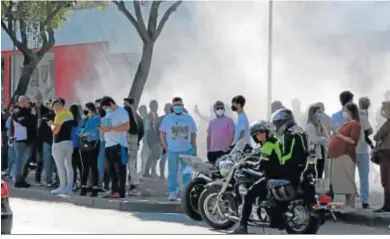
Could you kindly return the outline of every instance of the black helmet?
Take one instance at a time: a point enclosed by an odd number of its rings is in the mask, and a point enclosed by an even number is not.
[[[284,133],[285,133],[286,130],[295,124],[295,122],[293,114],[291,110],[287,109],[280,109],[273,113],[271,117],[271,121],[275,129],[275,132],[280,135]]]
[[[250,135],[256,143],[259,143],[256,137],[257,134],[262,133],[266,133],[266,137],[268,138],[271,137],[272,133],[272,124],[268,122],[262,120],[260,121],[255,121],[250,124],[249,129],[249,133]]]

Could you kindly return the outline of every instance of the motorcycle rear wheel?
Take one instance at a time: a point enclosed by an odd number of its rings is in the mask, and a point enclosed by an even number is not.
[[[199,199],[201,194],[204,189],[204,187],[208,182],[203,178],[195,178],[188,184],[184,192],[182,200],[182,206],[184,211],[187,215],[187,216],[196,221],[201,221],[202,219],[201,215],[199,214],[198,209]]]
[[[287,223],[285,225],[285,229],[288,234],[317,234],[321,224],[319,218],[311,216],[309,220],[309,222],[307,226],[302,230],[297,231]]]
[[[213,208],[217,202],[217,196],[221,189],[220,187],[211,187],[204,190],[201,195],[199,199],[199,204],[198,208],[200,214],[202,218],[208,225],[214,229],[221,230],[226,230],[234,226],[236,222],[231,220],[220,214],[217,209],[216,215],[212,216],[213,212],[209,208],[211,202]],[[231,211],[237,212],[237,204],[232,195],[224,194],[224,199],[222,203],[227,203],[227,204]],[[221,220],[217,220],[216,216],[222,219]],[[213,204],[212,201],[216,201]]]

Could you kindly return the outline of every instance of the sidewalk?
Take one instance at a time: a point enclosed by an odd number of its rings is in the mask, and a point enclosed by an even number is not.
[[[166,180],[146,178],[142,180],[140,185],[143,196],[139,197],[129,197],[122,199],[108,199],[102,198],[102,193],[98,195],[100,196],[95,198],[79,196],[76,191],[72,196],[66,196],[52,195],[49,188],[34,185],[32,180],[28,181],[32,184],[30,188],[16,188],[6,180],[8,182],[11,201],[12,202],[12,197],[25,199],[52,202],[70,203],[75,205],[93,208],[137,212],[150,212],[173,213],[181,213],[180,201],[168,201],[168,198],[166,194],[167,188],[167,184]]]
[[[32,185],[29,189],[23,189],[15,188],[9,184],[9,189],[12,204],[12,197],[34,200],[53,202],[71,203],[71,204],[93,208],[102,209],[107,209],[134,212],[148,212],[171,213],[181,213],[183,212],[180,201],[168,201],[166,193],[167,187],[167,183],[165,180],[148,178],[141,181],[141,188],[143,193],[143,197],[128,197],[124,199],[105,199],[100,197],[94,198],[80,196],[76,193],[71,196],[60,196],[52,195],[49,189]],[[355,212],[341,215],[337,215],[338,219],[347,223],[368,225],[387,226],[390,224],[390,213],[373,213],[374,210],[382,206],[383,197],[383,193],[372,191],[374,192],[370,192],[370,199],[371,209],[362,209],[361,204],[358,197],[356,203],[357,211]],[[341,196],[336,196],[335,202],[344,202],[344,198]]]
[[[338,219],[343,221],[347,223],[367,225],[371,226],[378,225],[390,226],[390,213],[374,213],[373,211],[379,208],[383,205],[383,192],[371,191],[370,194],[369,201],[371,209],[362,209],[361,203],[359,199],[360,198],[356,198],[356,208],[357,208],[356,212],[352,212],[345,214],[341,215],[337,215]],[[336,195],[335,202],[344,202],[345,197]]]

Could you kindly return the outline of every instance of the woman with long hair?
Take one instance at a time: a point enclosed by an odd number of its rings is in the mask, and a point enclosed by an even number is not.
[[[356,158],[356,149],[361,133],[361,127],[359,114],[359,110],[356,104],[352,103],[347,103],[344,108],[344,115],[348,120],[339,130],[335,136],[331,138],[329,145],[329,157],[332,161],[331,176],[330,180],[335,194],[343,194],[346,196],[345,211],[352,210],[355,206],[355,198],[357,194],[357,188],[355,182]]]
[[[325,130],[321,123],[324,116],[324,114],[321,110],[320,106],[314,105],[309,108],[308,117],[306,128],[306,130],[308,137],[309,144],[314,146],[316,154],[317,160],[317,168],[318,178],[322,178],[324,170],[325,162],[327,156],[327,152],[328,140]]]
[[[69,110],[72,114],[74,118],[74,125],[72,129],[72,140],[73,146],[72,163],[74,174],[74,178],[73,183],[74,191],[77,191],[79,187],[77,185],[77,171],[78,169],[80,181],[82,177],[82,173],[83,169],[80,157],[79,146],[79,138],[77,134],[77,128],[79,123],[81,119],[81,106],[76,104],[72,104],[69,109]]]
[[[99,142],[100,134],[99,128],[101,120],[99,116],[98,116],[96,107],[93,101],[85,104],[83,112],[85,116],[79,123],[78,128],[77,134],[80,139],[80,148],[81,160],[83,167],[81,182],[81,188],[80,195],[84,197],[87,193],[87,183],[89,176],[89,172],[92,171],[92,189],[91,196],[94,197],[98,196],[99,189],[98,186],[99,181],[98,160],[100,148],[100,140]]]

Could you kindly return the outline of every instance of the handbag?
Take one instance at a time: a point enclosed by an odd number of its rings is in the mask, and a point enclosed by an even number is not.
[[[375,147],[372,151],[371,158],[370,157],[371,162],[372,162],[377,165],[380,165],[380,149],[379,149],[380,147],[378,142]]]
[[[79,138],[79,150],[82,152],[88,152],[92,151],[96,148],[98,141],[99,140],[93,141],[88,141],[87,137],[85,135],[83,138],[83,136]],[[88,120],[88,118],[86,118],[81,128],[83,128],[84,129],[86,124]]]

